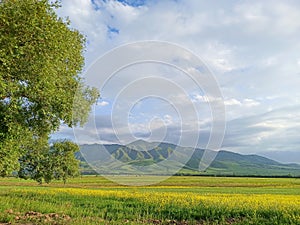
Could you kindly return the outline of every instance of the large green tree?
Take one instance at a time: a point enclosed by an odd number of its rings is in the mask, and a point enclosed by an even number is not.
[[[92,105],[99,96],[98,91],[94,88],[86,87],[80,75],[84,64],[83,52],[85,45],[85,37],[76,30],[70,28],[69,21],[58,17],[55,12],[56,4],[52,4],[47,0],[0,0],[0,176],[10,175],[14,171],[18,171],[21,175],[40,181],[44,179],[49,182],[53,178],[60,178],[64,176],[58,175],[57,171],[50,175],[46,171],[44,161],[52,155],[59,162],[59,155],[53,155],[54,149],[58,148],[60,152],[70,153],[76,150],[75,146],[68,143],[51,147],[48,143],[50,133],[57,131],[62,123],[72,127],[85,122]],[[51,164],[59,168],[60,164],[52,161]],[[75,161],[69,160],[71,167],[77,163]],[[74,96],[76,96],[76,103],[74,108]]]

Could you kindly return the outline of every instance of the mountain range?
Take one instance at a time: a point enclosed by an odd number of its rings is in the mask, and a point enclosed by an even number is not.
[[[162,143],[148,142],[139,140],[128,145],[110,144],[105,145],[95,144],[86,144],[80,146],[81,151],[77,154],[77,158],[81,160],[82,174],[88,174],[95,173],[94,169],[99,173],[130,174],[134,173],[132,167],[138,167],[145,172],[152,173],[146,169],[149,167],[155,168],[155,174],[163,175],[167,174],[171,171],[176,171],[176,175],[201,175],[224,176],[287,176],[300,177],[300,164],[284,164],[259,155],[244,155],[224,150],[220,150],[211,164],[207,167],[205,171],[199,171],[199,164],[204,153],[204,149],[178,146],[170,143]],[[97,159],[97,152],[106,151],[109,156],[107,159],[102,158]],[[169,160],[167,166],[159,164],[167,159]],[[180,163],[184,157],[188,159],[184,164]],[[185,154],[190,154],[189,157],[185,157]]]

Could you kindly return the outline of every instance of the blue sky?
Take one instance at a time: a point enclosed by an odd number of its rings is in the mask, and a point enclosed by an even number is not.
[[[282,1],[278,0],[262,1],[213,1],[191,0],[140,1],[126,0],[122,1],[102,0],[62,0],[62,8],[58,10],[58,14],[64,17],[68,16],[72,22],[72,26],[86,35],[88,42],[86,53],[86,71],[93,62],[108,51],[122,45],[138,41],[154,40],[174,43],[193,52],[205,63],[216,78],[223,96],[226,109],[226,121],[227,127],[222,148],[245,154],[259,153],[284,162],[300,162],[300,91],[300,2],[296,0]],[[208,138],[211,117],[204,92],[193,87],[180,72],[161,65],[137,65],[121,71],[102,88],[102,97],[95,108],[95,119],[98,133],[101,137],[97,142],[106,143],[118,142],[114,133],[111,116],[119,89],[131,79],[137,79],[144,74],[151,75],[155,74],[183,85],[189,96],[189,101],[195,103],[200,120],[194,122],[199,123],[203,134],[198,146],[202,147]],[[122,133],[124,143],[129,134],[136,138],[156,139],[158,135],[167,134],[166,140],[176,143],[180,133],[180,117],[173,108],[162,99],[156,98],[147,98],[136,102],[126,118],[117,114],[112,117],[119,121],[115,123],[115,129]],[[54,136],[74,139],[73,130],[63,126]],[[179,93],[172,93],[175,100],[184,103]],[[96,142],[86,136],[86,143]],[[200,132],[192,129],[191,132]]]

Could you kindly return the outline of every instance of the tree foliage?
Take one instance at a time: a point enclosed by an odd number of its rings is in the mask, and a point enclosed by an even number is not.
[[[19,174],[26,177],[31,170],[30,178],[38,180],[44,179],[49,181],[53,178],[61,178],[65,179],[65,175],[58,175],[58,171],[47,175],[41,171],[46,170],[44,162],[49,157],[54,157],[56,151],[64,151],[63,155],[72,152],[77,149],[71,143],[66,142],[49,147],[48,140],[51,133],[58,130],[62,122],[70,127],[85,123],[92,104],[100,97],[96,88],[85,87],[80,74],[84,64],[83,52],[85,43],[85,37],[77,31],[69,27],[69,21],[65,21],[57,16],[52,5],[46,0],[1,0],[0,5],[0,123],[0,175],[5,176],[19,170]],[[52,160],[51,165],[58,167],[59,158],[55,161]],[[74,104],[74,96],[76,96],[76,106],[82,106],[79,111]],[[69,163],[75,165],[76,163],[67,157]],[[60,164],[66,169],[70,167]]]
[[[48,183],[53,179],[66,181],[68,177],[73,177],[79,174],[79,161],[73,156],[79,150],[79,146],[69,141],[55,142],[49,149],[48,142],[43,143],[41,138],[39,148],[35,148],[28,152],[19,159],[20,165],[20,169],[18,173],[18,176],[25,179],[33,179],[41,183],[44,181]]]

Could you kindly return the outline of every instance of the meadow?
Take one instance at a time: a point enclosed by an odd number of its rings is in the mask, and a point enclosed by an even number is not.
[[[119,185],[101,177],[93,176],[86,176],[78,178],[71,179],[65,184],[58,182],[40,185],[32,181],[27,181],[15,178],[0,178],[0,224],[17,224],[21,225],[46,224],[72,224],[76,225],[109,224],[244,224],[300,224],[300,179],[294,178],[229,178],[207,177],[188,177],[182,176],[172,177],[158,184],[144,187],[132,186],[130,187]],[[124,180],[131,180],[130,176],[119,177]],[[140,177],[140,179],[154,179],[157,177]]]

